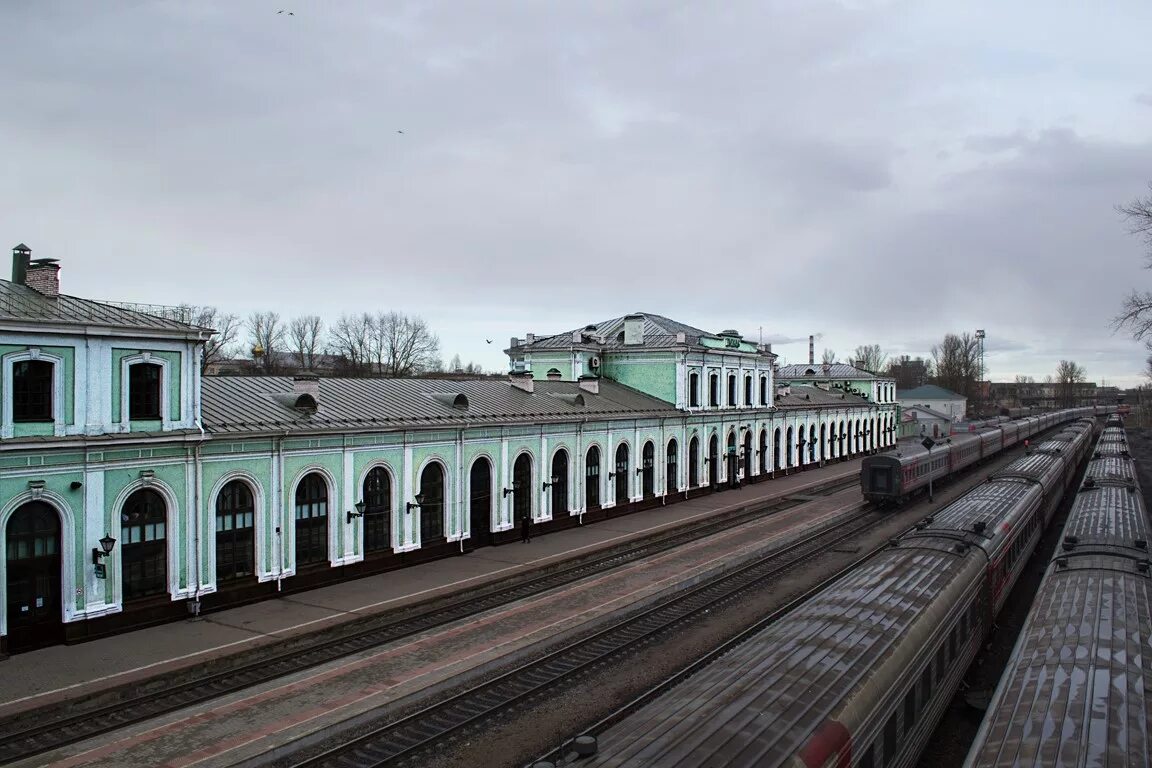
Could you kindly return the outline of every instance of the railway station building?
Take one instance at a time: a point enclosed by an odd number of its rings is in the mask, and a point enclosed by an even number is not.
[[[537,534],[599,520],[882,449],[895,441],[898,419],[894,382],[873,376],[820,381],[801,375],[779,376],[771,351],[729,330],[713,334],[654,314],[630,314],[551,336],[527,335],[509,345],[510,379],[449,380],[201,375],[203,347],[212,332],[167,315],[61,294],[59,264],[15,248],[12,280],[0,282],[0,579],[0,654],[81,640],[516,540],[519,521],[529,516]]]

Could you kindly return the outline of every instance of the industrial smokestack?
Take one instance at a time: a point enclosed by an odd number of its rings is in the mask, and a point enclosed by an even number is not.
[[[814,365],[814,335],[809,335],[809,365]]]

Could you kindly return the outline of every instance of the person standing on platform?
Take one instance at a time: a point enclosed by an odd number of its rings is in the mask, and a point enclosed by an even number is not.
[[[522,542],[527,543],[531,541],[531,526],[532,520],[530,514],[525,514],[521,520],[521,536]]]

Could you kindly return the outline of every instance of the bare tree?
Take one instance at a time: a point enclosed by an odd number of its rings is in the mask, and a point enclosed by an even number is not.
[[[343,315],[329,332],[329,350],[342,359],[342,372],[349,375],[365,375],[371,372],[374,361],[373,350],[374,321],[370,314],[362,313],[358,315]]]
[[[283,351],[286,329],[277,312],[253,312],[246,321],[252,348],[252,353],[264,375],[274,375],[278,369],[279,357]]]
[[[237,353],[237,339],[240,328],[240,318],[234,314],[220,312],[217,308],[209,306],[187,306],[193,325],[204,328],[213,328],[215,332],[205,345],[201,363],[201,373],[205,372],[209,366],[228,359]]]
[[[1017,395],[1017,402],[1021,405],[1030,405],[1035,403],[1039,396],[1039,391],[1037,386],[1033,377],[1022,375],[1016,375],[1015,380]]]
[[[822,357],[822,365],[831,365],[836,363],[836,354],[831,348],[825,348]]]
[[[1114,326],[1117,330],[1126,328],[1137,340],[1144,340],[1152,334],[1152,292],[1133,290],[1123,301],[1121,312],[1114,319]],[[1152,269],[1152,193],[1126,205],[1117,206],[1117,210],[1127,221],[1129,233],[1140,237],[1148,248],[1145,267]],[[1148,188],[1152,191],[1152,183]]]
[[[975,399],[978,394],[977,379],[979,368],[979,348],[976,340],[970,333],[966,332],[961,335],[948,333],[941,344],[932,348],[933,365],[935,369],[935,380],[938,385],[963,395],[970,399]]]
[[[870,345],[861,345],[856,347],[853,360],[854,364],[858,361],[863,361],[863,369],[870,372],[878,373],[883,371],[887,363],[888,355],[882,352],[880,345],[876,344]]]
[[[449,363],[448,370],[453,373],[464,372],[463,364],[460,355],[457,353],[454,354]]]
[[[379,344],[379,372],[389,377],[402,377],[440,369],[439,350],[439,339],[428,327],[425,321],[418,316],[409,316],[394,311],[376,316],[376,321]]]
[[[1055,377],[1056,393],[1058,404],[1062,407],[1068,408],[1076,406],[1078,399],[1078,385],[1086,381],[1086,373],[1084,368],[1073,361],[1061,360],[1057,368]]]
[[[289,322],[288,335],[291,343],[292,351],[300,368],[307,371],[314,370],[317,357],[321,349],[321,340],[323,329],[323,323],[320,317],[315,315],[307,315],[294,318]]]

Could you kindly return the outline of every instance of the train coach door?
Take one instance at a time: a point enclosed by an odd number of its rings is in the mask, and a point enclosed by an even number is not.
[[[5,584],[8,645],[11,651],[27,650],[63,642],[60,539],[61,535],[60,519],[54,508],[42,502],[30,502],[17,509],[8,522],[5,533],[6,576]]]

